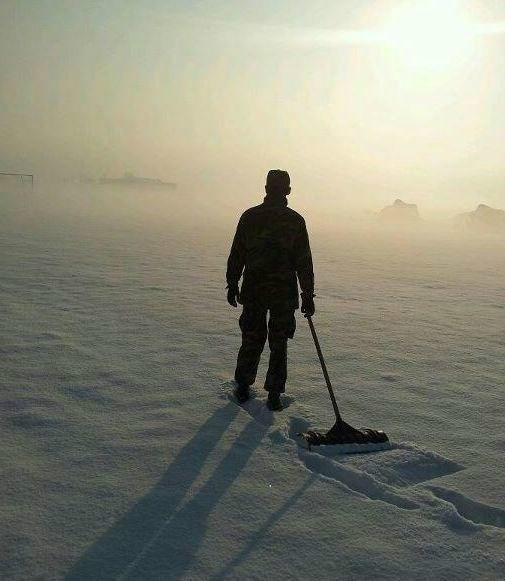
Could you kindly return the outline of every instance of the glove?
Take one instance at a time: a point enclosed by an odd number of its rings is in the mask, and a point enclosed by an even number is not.
[[[302,304],[301,305],[301,311],[306,317],[313,316],[315,312],[314,295],[310,293],[301,293]]]
[[[228,285],[227,298],[228,303],[233,307],[237,307],[237,301],[239,294],[239,290],[238,285]]]

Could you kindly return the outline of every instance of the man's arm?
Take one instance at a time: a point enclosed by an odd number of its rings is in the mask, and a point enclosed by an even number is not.
[[[242,217],[239,221],[231,248],[227,263],[227,270],[226,275],[228,291],[228,302],[234,306],[236,306],[236,297],[238,294],[238,285],[245,263],[245,248],[243,231],[244,229]]]
[[[314,280],[313,265],[308,233],[306,228],[305,221],[303,221],[301,227],[295,246],[295,267],[302,293],[309,295],[314,295]]]
[[[302,221],[300,232],[295,245],[295,266],[301,291],[302,304],[301,311],[307,316],[311,316],[315,313],[314,299],[314,280],[313,265],[308,233],[306,227],[305,221]]]

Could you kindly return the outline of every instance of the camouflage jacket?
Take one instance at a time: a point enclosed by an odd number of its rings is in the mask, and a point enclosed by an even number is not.
[[[298,308],[299,304],[298,297],[297,276],[302,292],[314,294],[314,279],[312,259],[307,230],[303,217],[293,210],[287,207],[287,199],[283,196],[276,197],[266,196],[263,203],[244,212],[239,221],[228,260],[226,278],[229,286],[237,285],[242,273],[243,280],[239,299],[241,303],[259,302],[268,306],[282,305]]]

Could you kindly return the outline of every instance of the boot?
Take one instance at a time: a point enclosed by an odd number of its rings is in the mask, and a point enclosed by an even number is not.
[[[250,397],[250,392],[248,384],[238,383],[237,384],[234,390],[234,394],[239,404],[242,404],[246,402]]]
[[[267,407],[272,411],[281,411],[283,408],[279,393],[270,391],[268,394]]]

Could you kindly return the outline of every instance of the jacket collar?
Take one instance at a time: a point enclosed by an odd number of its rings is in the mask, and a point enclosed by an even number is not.
[[[267,206],[276,207],[285,207],[288,205],[288,201],[286,196],[280,195],[267,195],[264,199],[263,205]]]

